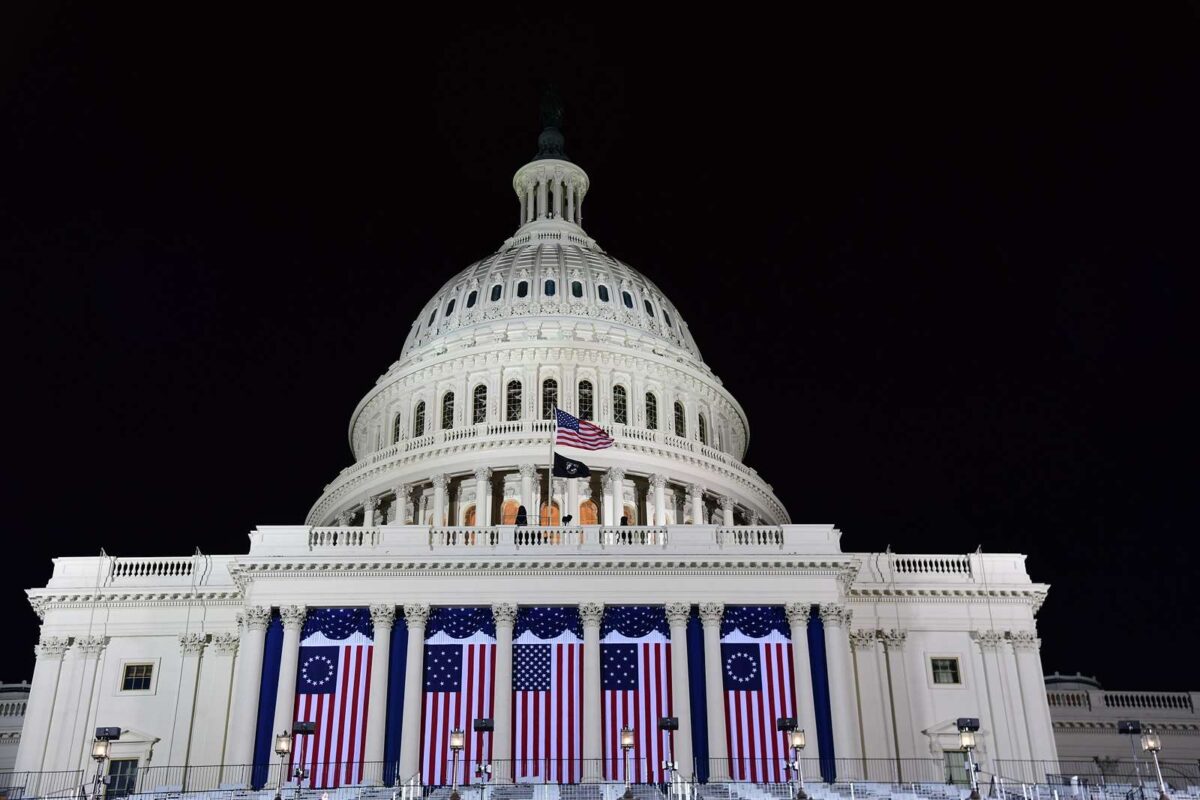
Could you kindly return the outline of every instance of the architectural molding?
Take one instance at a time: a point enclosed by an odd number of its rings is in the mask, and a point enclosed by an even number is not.
[[[983,631],[975,631],[973,634],[981,648],[986,651],[997,650],[1005,643],[1005,637],[1001,632],[989,630]]]
[[[55,659],[62,659],[70,645],[70,639],[67,637],[43,636],[35,647],[35,653],[38,658]]]
[[[873,648],[877,641],[876,632],[873,630],[854,630],[849,632],[849,638],[852,646],[857,650],[863,650]]]
[[[1018,631],[1010,633],[1010,640],[1012,645],[1015,650],[1023,650],[1036,651],[1040,649],[1040,640],[1034,633],[1025,631]]]
[[[826,626],[833,626],[848,627],[852,619],[852,611],[845,606],[837,604],[821,604],[819,611],[822,622]]]
[[[907,640],[908,631],[893,629],[879,631],[879,636],[888,650],[902,650]]]
[[[233,656],[237,653],[239,642],[239,638],[236,633],[226,632],[213,634],[211,645],[218,654]]]
[[[107,636],[100,635],[98,636],[84,636],[76,638],[71,647],[81,653],[84,657],[91,658],[98,658],[106,646],[109,640]]]
[[[410,603],[404,605],[404,616],[406,624],[409,629],[426,627],[431,610],[431,606],[426,603]]]
[[[690,604],[682,602],[665,603],[665,613],[668,623],[672,627],[682,625],[686,625],[690,617]]]
[[[603,603],[593,602],[584,602],[579,604],[579,613],[582,625],[585,627],[598,627],[601,623],[603,616],[605,607]]]
[[[518,606],[514,603],[494,603],[491,607],[495,624],[499,627],[511,627],[515,624],[518,614]]]
[[[265,630],[271,619],[271,608],[262,606],[246,606],[242,612],[242,619],[246,630]]]
[[[811,604],[807,603],[794,602],[785,604],[785,613],[790,625],[807,626],[810,620],[811,614]]]
[[[179,635],[180,651],[183,656],[199,656],[203,651],[207,643],[208,638],[206,634],[198,633],[188,633]]]
[[[724,604],[717,602],[706,602],[699,604],[699,617],[704,625],[720,624],[724,613]]]
[[[395,624],[396,616],[396,608],[394,604],[374,604],[369,607],[369,612],[375,632],[385,630],[391,630]]]
[[[307,607],[299,605],[280,606],[280,615],[284,630],[299,630],[303,628],[307,614]]]

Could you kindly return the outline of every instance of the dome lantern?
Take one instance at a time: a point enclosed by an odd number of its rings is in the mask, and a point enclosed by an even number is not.
[[[538,150],[533,160],[519,169],[513,177],[513,187],[518,199],[520,209],[518,230],[512,239],[519,239],[524,233],[540,239],[549,238],[560,239],[569,237],[573,240],[586,239],[588,247],[596,246],[581,229],[581,206],[589,185],[589,178],[584,170],[570,161],[565,152],[565,140],[561,130],[563,113],[561,104],[550,94],[543,99],[541,112],[543,129],[538,138]]]

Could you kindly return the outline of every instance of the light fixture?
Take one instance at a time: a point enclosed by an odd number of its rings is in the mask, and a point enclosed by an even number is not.
[[[91,751],[91,757],[98,762],[102,762],[109,757],[110,749],[110,741],[106,739],[98,739],[94,740]]]
[[[633,796],[631,782],[631,775],[629,767],[629,754],[635,743],[635,731],[630,726],[626,725],[620,731],[619,743],[624,755],[625,774],[627,786],[622,800],[632,800]]]
[[[463,749],[465,744],[465,734],[463,730],[456,728],[450,732],[449,746],[451,749],[457,751]]]
[[[791,747],[800,750],[804,749],[806,745],[805,730],[795,730],[790,733]]]
[[[630,749],[634,746],[635,740],[635,732],[630,726],[624,726],[620,732],[620,747],[624,750]]]
[[[976,747],[976,739],[974,731],[964,730],[960,732],[960,747],[964,750],[969,750]]]
[[[450,732],[449,741],[449,746],[452,752],[452,783],[451,792],[449,800],[460,800],[460,796],[457,788],[457,761],[459,753],[463,748],[465,743],[465,733],[463,729],[459,728],[455,728]]]
[[[292,735],[285,731],[277,735],[275,739],[275,743],[274,752],[282,758],[290,753],[292,748]]]
[[[1161,751],[1161,738],[1153,728],[1147,728],[1141,737],[1141,743],[1144,751],[1153,752],[1157,752]]]
[[[965,754],[965,767],[969,775],[971,787],[971,792],[968,800],[980,800],[978,787],[976,767],[973,757],[973,751],[977,745],[975,733],[979,730],[980,726],[978,718],[957,718],[956,725],[960,734],[960,746]]]

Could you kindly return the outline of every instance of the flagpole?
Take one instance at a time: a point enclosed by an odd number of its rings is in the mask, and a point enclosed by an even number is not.
[[[547,517],[552,519],[552,505],[553,501],[552,490],[552,477],[554,462],[555,447],[557,430],[557,408],[554,409],[554,426],[551,430],[550,443],[550,453],[547,477],[546,493]]]

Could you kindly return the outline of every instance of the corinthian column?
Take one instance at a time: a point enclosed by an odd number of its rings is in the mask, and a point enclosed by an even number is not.
[[[987,702],[990,712],[989,716],[993,732],[993,744],[995,748],[993,759],[1020,759],[1020,752],[1015,746],[1010,723],[1012,717],[1007,707],[1003,670],[1000,660],[1000,651],[1004,644],[1004,636],[999,632],[993,631],[976,632],[977,642],[981,650],[985,676]]]
[[[734,525],[734,503],[732,498],[728,496],[722,496],[720,499],[720,505],[722,510],[723,526],[729,527]]]
[[[237,661],[234,694],[225,764],[236,766],[253,764],[254,741],[259,699],[265,640],[265,632],[271,616],[270,608],[254,606],[245,609],[242,615],[242,632]],[[236,769],[227,775],[230,781],[245,783],[250,776],[240,769]]]
[[[826,604],[820,607],[820,615],[825,628],[826,651],[833,717],[833,733],[835,758],[856,758],[860,756],[857,723],[858,717],[854,686],[854,675],[848,633],[851,616],[851,611],[842,605]]]
[[[697,525],[705,524],[703,517],[703,498],[704,488],[697,484],[689,484],[687,491],[687,496],[691,508],[692,524]]]
[[[63,658],[69,646],[69,639],[65,637],[43,637],[35,648],[37,658],[29,693],[14,770],[16,772],[34,772],[41,771],[46,750],[52,714],[58,694]]]
[[[699,604],[699,613],[703,629],[706,690],[708,751],[710,760],[709,782],[724,781],[729,777],[722,662],[720,639],[720,625],[724,610],[724,604],[711,602]]]
[[[425,628],[430,612],[430,605],[421,603],[404,605],[405,622],[408,630],[408,636],[403,713],[402,718],[400,763],[398,781],[406,781],[418,773],[420,760],[423,662]]]
[[[375,523],[375,515],[381,500],[377,497],[369,497],[364,502],[364,510],[363,527],[372,527]]]
[[[432,526],[439,527],[446,525],[446,492],[448,481],[446,474],[436,474],[431,479],[434,489],[434,500],[433,517]]]
[[[671,645],[672,709],[679,722],[679,727],[673,736],[673,757],[679,764],[679,774],[686,780],[690,780],[694,772],[694,763],[692,745],[692,723],[690,709],[690,697],[687,642],[687,626],[690,615],[690,603],[668,603],[664,608],[670,629]]]
[[[376,784],[381,782],[387,717],[387,698],[392,634],[395,620],[395,607],[391,604],[370,605],[369,610],[373,626],[371,681],[369,689],[365,752],[364,757],[366,764],[364,776],[367,783]]]
[[[200,660],[207,641],[207,636],[199,632],[179,635],[181,657],[181,675],[178,685],[179,689],[168,764],[172,766],[184,766],[190,763],[189,754],[193,719],[199,678]]]
[[[655,474],[650,476],[650,482],[654,489],[654,520],[652,524],[659,526],[667,525],[665,507],[665,497],[666,477],[661,474]]]
[[[1041,641],[1031,632],[1013,632],[1010,639],[1014,652],[1020,687],[1021,698],[1025,711],[1032,759],[1044,761],[1057,761],[1057,752],[1044,684],[1044,677],[1038,653]]]
[[[811,603],[791,603],[784,606],[789,624],[792,644],[793,666],[796,683],[794,687],[799,727],[807,733],[804,758],[820,758],[811,670],[811,666],[807,633],[811,610]]]
[[[290,729],[293,720],[300,640],[307,612],[305,606],[281,606],[280,613],[284,630],[280,664],[280,669],[274,714],[272,736]],[[271,763],[278,764],[281,758],[275,754]]]
[[[492,474],[492,469],[485,467],[479,467],[474,471],[475,487],[475,506],[476,512],[475,517],[477,526],[489,526],[491,522],[491,512],[492,500],[490,486],[490,481]]]
[[[880,632],[880,639],[884,643],[888,671],[891,677],[891,697],[896,720],[912,720],[912,724],[899,725],[896,732],[898,739],[899,757],[905,759],[914,759],[919,757],[919,745],[915,738],[917,732],[927,727],[933,721],[925,721],[916,719],[913,712],[904,653],[907,636],[907,631],[891,629]],[[910,779],[911,776],[900,775],[898,780]]]
[[[509,603],[495,603],[492,608],[496,631],[496,662],[494,684],[494,729],[492,741],[492,760],[498,765],[492,776],[496,782],[512,783],[512,708],[513,690],[512,686],[513,652],[512,644],[514,627],[518,612],[517,605]]]
[[[600,627],[604,611],[603,603],[583,603],[578,607],[584,635],[584,667],[583,688],[584,700],[583,723],[583,770],[582,783],[596,783],[602,781],[603,739],[603,729],[601,711],[602,688],[601,679]]]

